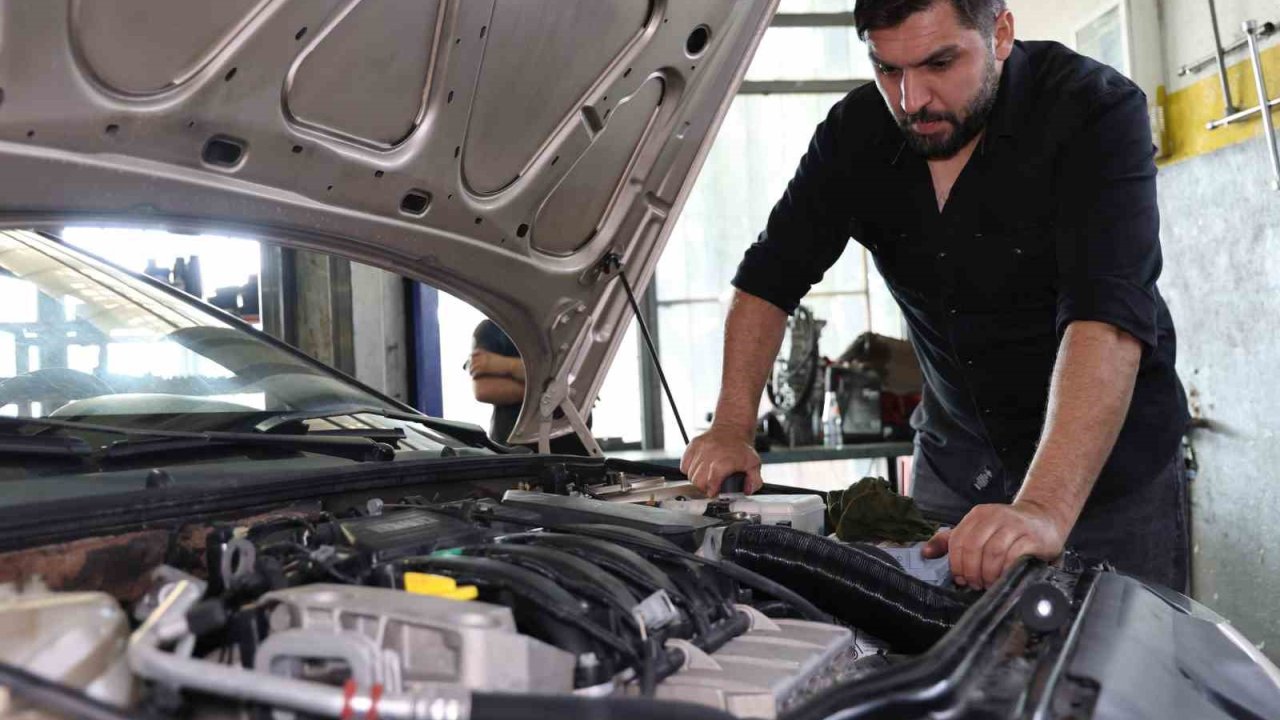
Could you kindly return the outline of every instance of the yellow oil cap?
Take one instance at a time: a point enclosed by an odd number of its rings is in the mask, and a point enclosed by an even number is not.
[[[478,596],[477,587],[470,585],[459,586],[454,579],[446,576],[415,572],[406,572],[403,577],[405,590],[410,593],[455,600],[475,600]]]

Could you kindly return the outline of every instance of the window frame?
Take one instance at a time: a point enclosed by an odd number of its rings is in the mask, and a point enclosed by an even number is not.
[[[653,380],[659,376],[654,360],[645,347],[641,347],[642,357],[639,376],[642,413],[643,448],[648,449],[662,449],[665,445],[664,411],[668,404],[662,387]],[[736,95],[806,95],[846,93],[872,81],[868,78],[779,80],[769,81],[743,81]],[[775,15],[769,28],[855,28],[854,12],[779,13]],[[661,357],[659,309],[721,302],[717,297],[705,297],[659,300],[656,295],[656,283],[651,283],[643,304],[644,321],[654,341],[653,351]],[[867,250],[859,246],[862,257],[862,289],[854,291],[831,291],[810,293],[812,297],[835,298],[850,298],[861,301],[868,331],[875,332],[875,317],[872,304],[870,264],[873,260]]]

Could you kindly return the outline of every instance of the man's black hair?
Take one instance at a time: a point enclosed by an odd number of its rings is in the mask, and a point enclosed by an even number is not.
[[[951,2],[962,24],[966,27],[977,30],[989,37],[994,31],[996,17],[1006,9],[1006,0],[858,0],[854,12],[856,28],[860,38],[865,40],[869,32],[899,26],[910,16],[928,9],[938,2]]]

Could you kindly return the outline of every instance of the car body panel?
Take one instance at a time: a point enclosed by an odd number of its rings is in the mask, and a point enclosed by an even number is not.
[[[632,313],[616,274],[601,271],[602,260],[616,254],[635,289],[646,287],[688,190],[778,0],[255,0],[209,3],[199,0],[60,0],[0,5],[0,227],[59,227],[68,223],[121,224],[241,234],[342,256],[427,282],[471,302],[503,327],[521,350],[531,380],[513,441],[569,433],[568,414],[586,416]]]
[[[1230,625],[1193,600],[1116,573],[1103,573],[1098,577],[1080,616],[1077,640],[1060,683],[1087,678],[1098,687],[1093,716],[1099,718],[1261,718],[1280,717],[1280,671]]]

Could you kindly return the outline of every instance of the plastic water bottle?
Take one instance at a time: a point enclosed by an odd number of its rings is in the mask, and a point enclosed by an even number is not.
[[[822,415],[824,446],[831,448],[841,448],[843,444],[843,427],[842,416],[839,406],[832,369],[828,367],[827,372],[823,414]]]

